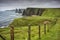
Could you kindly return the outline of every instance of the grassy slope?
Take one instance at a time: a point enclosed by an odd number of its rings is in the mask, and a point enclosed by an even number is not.
[[[52,20],[50,21],[55,22],[56,19],[53,17],[46,17],[42,16],[44,17],[40,16],[42,17],[38,16],[31,16],[33,17],[28,17],[18,18],[14,20],[11,24],[17,27],[18,26],[28,26],[26,25],[30,24],[34,26],[41,23],[42,24],[44,20]]]
[[[41,26],[41,39],[44,40],[57,40],[58,36],[57,38],[58,34],[58,32],[60,28],[58,27],[60,27],[59,24],[57,24],[49,30],[51,31],[46,33],[48,34],[44,35],[43,28],[42,24]],[[27,40],[28,36],[27,37],[28,33],[27,35],[28,31],[27,33],[28,29],[28,27],[15,27],[15,40]],[[34,40],[38,40],[38,26],[32,26],[31,31],[32,31],[31,34],[31,39]],[[5,29],[0,29],[0,34],[1,34],[8,40],[10,40],[10,33],[9,28],[3,28]]]
[[[59,16],[60,18],[60,8],[52,8],[48,9],[48,7],[44,12],[42,16],[51,17],[55,17]]]
[[[58,19],[57,24],[53,26],[52,26],[52,28],[50,28],[50,31],[49,32],[48,31],[46,35],[45,36],[43,31],[43,24],[41,25],[41,40],[57,40],[60,39],[59,37],[58,37],[60,33],[60,19]],[[25,27],[15,27],[15,40],[27,40],[28,37],[28,34],[27,34],[28,32],[27,31],[28,31],[28,27],[26,26]],[[31,32],[31,38],[32,40],[38,40],[38,26],[32,26],[31,31],[33,31]],[[0,34],[2,34],[6,38],[6,40],[10,40],[10,31],[9,28],[0,29]],[[51,27],[50,25],[49,27]],[[48,26],[47,26],[48,27]],[[1,39],[0,40],[1,40]]]
[[[21,22],[25,20],[26,22],[28,21],[28,22],[32,22],[32,24],[34,23],[33,21],[38,21],[39,22],[38,20],[44,20],[45,19],[51,20],[54,21],[54,19],[56,16],[60,16],[59,13],[60,13],[60,11],[59,11],[60,9],[48,9],[47,13],[46,11],[43,13],[43,15],[40,17],[40,16],[27,17],[27,19],[25,19],[25,17],[20,19],[20,18],[16,19],[16,21],[13,22],[13,25],[16,22],[17,23],[17,22],[20,23],[20,21],[19,20],[21,20]],[[45,35],[43,34],[44,32],[43,32],[43,24],[41,24],[41,38],[42,40],[58,40],[59,39],[60,40],[60,38],[58,37],[60,33],[60,19],[58,18],[58,20],[57,22],[56,25],[53,26],[51,26],[51,24],[49,25],[49,27],[51,27],[50,32],[47,32],[47,34]],[[20,26],[15,27],[15,40],[27,40],[28,36],[27,36],[28,34],[27,34],[28,32],[27,31],[28,31],[28,27],[25,26],[25,27],[20,27]],[[32,38],[31,38],[32,40],[38,40],[38,26],[32,26],[31,30],[33,31],[31,32]],[[10,31],[9,28],[3,28],[3,29],[0,29],[0,34],[2,34],[7,40],[10,40]],[[3,40],[0,38],[0,40]],[[22,23],[23,24],[24,22]],[[28,20],[26,21],[26,20]],[[47,27],[48,28],[48,26]],[[46,9],[47,10],[47,9]],[[49,14],[48,14],[49,13]],[[47,17],[48,16],[48,17]],[[26,24],[25,24],[26,25]]]

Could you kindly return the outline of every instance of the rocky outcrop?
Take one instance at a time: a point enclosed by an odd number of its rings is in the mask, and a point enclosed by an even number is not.
[[[18,13],[22,13],[21,9],[16,9],[16,11],[14,12]]]
[[[28,8],[24,10],[22,15],[25,16],[29,16],[36,15],[41,16],[45,9],[41,8]]]

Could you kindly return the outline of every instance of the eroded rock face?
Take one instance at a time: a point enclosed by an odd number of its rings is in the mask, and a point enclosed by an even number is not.
[[[45,9],[41,8],[26,8],[28,9],[24,10],[22,15],[25,16],[29,16],[36,15],[41,16]]]

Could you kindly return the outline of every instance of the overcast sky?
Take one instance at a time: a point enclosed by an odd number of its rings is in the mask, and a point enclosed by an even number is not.
[[[60,0],[0,0],[0,10],[5,10],[18,8],[22,8],[33,7],[46,8],[60,8]]]

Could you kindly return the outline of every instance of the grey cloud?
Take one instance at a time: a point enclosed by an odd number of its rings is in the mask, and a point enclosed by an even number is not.
[[[46,1],[60,1],[60,0],[0,0],[0,3],[5,2],[13,2],[24,1],[39,1],[37,2]]]
[[[60,7],[60,0],[0,0],[0,8],[1,10],[8,9],[16,8],[20,8],[33,7]]]

